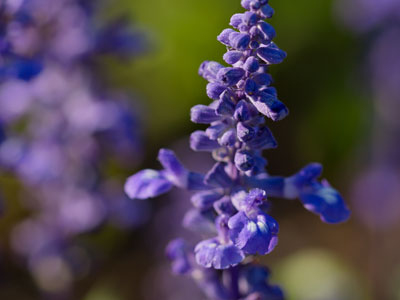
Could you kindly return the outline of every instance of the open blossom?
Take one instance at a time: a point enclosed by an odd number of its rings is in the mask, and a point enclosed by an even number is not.
[[[190,146],[193,150],[210,152],[216,163],[206,174],[191,172],[183,166],[171,150],[161,149],[158,158],[164,168],[160,171],[146,169],[128,178],[124,189],[131,198],[142,199],[155,197],[168,191],[174,186],[195,192],[191,198],[194,208],[187,213],[182,224],[189,229],[196,231],[206,238],[192,248],[179,239],[170,243],[166,252],[172,261],[174,272],[192,276],[210,299],[284,299],[280,289],[267,283],[269,272],[264,268],[251,262],[251,256],[269,254],[278,243],[279,224],[269,213],[269,197],[275,197],[291,199],[299,198],[306,209],[320,216],[324,222],[337,223],[347,220],[350,213],[339,193],[325,180],[317,181],[322,171],[321,165],[315,163],[307,166],[295,175],[289,177],[271,176],[266,171],[266,161],[262,155],[263,150],[276,148],[278,144],[266,124],[266,118],[276,122],[288,116],[288,108],[278,98],[276,89],[270,85],[274,82],[268,72],[271,66],[282,62],[287,55],[272,41],[276,34],[274,28],[263,19],[272,17],[274,11],[268,4],[268,0],[241,0],[246,12],[233,15],[229,24],[234,28],[224,29],[217,39],[228,48],[222,59],[231,66],[227,67],[217,62],[207,61],[201,64],[199,74],[209,82],[206,89],[208,97],[213,101],[208,105],[196,105],[191,110],[191,120],[196,123],[210,125],[205,131],[194,131],[190,138]],[[226,284],[225,276],[229,277],[232,284]],[[239,281],[248,283],[238,285]],[[215,230],[209,230],[211,224]]]
[[[140,157],[140,136],[136,117],[126,95],[108,89],[99,75],[97,60],[102,54],[121,59],[131,59],[144,50],[143,35],[134,31],[126,21],[121,19],[103,23],[95,19],[100,6],[93,1],[67,0],[31,0],[19,1],[5,0],[0,2],[0,143],[0,167],[14,175],[21,183],[27,193],[23,196],[23,206],[28,207],[32,213],[12,230],[12,248],[29,262],[29,267],[40,288],[47,292],[64,292],[71,284],[74,275],[80,273],[74,268],[81,263],[70,256],[71,249],[81,248],[80,252],[86,251],[74,239],[77,235],[89,232],[105,222],[109,222],[123,228],[134,226],[143,222],[146,217],[147,206],[130,201],[121,191],[121,182],[110,178],[106,164],[111,160],[116,162],[115,166],[121,169],[127,160]],[[47,266],[49,260],[61,263],[65,281],[60,280],[55,291],[48,274],[59,275],[55,266],[50,273],[37,272]]]

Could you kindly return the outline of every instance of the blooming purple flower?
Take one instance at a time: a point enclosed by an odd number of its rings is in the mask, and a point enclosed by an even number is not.
[[[194,252],[190,251],[191,247],[185,246],[186,255],[175,247],[178,242],[173,242],[167,249],[175,271],[183,269],[184,273],[192,276],[210,299],[283,299],[283,293],[279,288],[270,286],[266,280],[269,274],[264,268],[256,266],[250,257],[254,255],[265,255],[274,249],[278,241],[278,223],[269,213],[268,197],[299,198],[307,209],[320,215],[323,221],[331,223],[344,222],[349,216],[349,211],[339,193],[326,183],[317,181],[323,167],[313,163],[289,178],[270,176],[265,169],[266,161],[262,156],[262,150],[276,148],[278,144],[266,124],[265,116],[275,122],[288,116],[288,109],[278,98],[276,89],[271,86],[273,79],[267,72],[271,65],[281,63],[287,55],[272,41],[276,31],[263,19],[272,17],[273,11],[266,0],[242,0],[242,5],[247,11],[242,14],[235,14],[231,19],[230,25],[236,29],[224,29],[217,39],[228,48],[223,60],[232,66],[226,67],[217,62],[206,61],[201,64],[199,74],[208,81],[207,94],[212,101],[210,105],[197,105],[191,109],[191,120],[196,123],[210,125],[205,131],[195,131],[190,137],[190,147],[196,151],[211,152],[216,163],[205,175],[190,172],[178,161],[170,150],[161,149],[158,157],[165,170],[159,171],[143,170],[126,180],[125,191],[130,197],[141,199],[154,196],[175,186],[196,192],[191,199],[195,208],[185,216],[184,224],[191,230],[197,230],[205,239],[193,246]],[[211,282],[202,280],[206,274],[214,274]],[[214,222],[216,233],[206,228]],[[144,176],[148,171],[153,176]],[[227,284],[226,276],[232,284]],[[174,249],[174,254],[169,253]]]

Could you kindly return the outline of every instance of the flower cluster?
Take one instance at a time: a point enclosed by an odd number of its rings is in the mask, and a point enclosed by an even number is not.
[[[191,198],[194,208],[185,215],[183,222],[185,227],[209,238],[201,241],[193,247],[178,239],[169,244],[167,253],[173,262],[173,271],[180,274],[190,274],[199,284],[210,299],[284,299],[280,289],[267,283],[269,271],[251,261],[254,255],[264,255],[270,253],[277,244],[279,227],[277,221],[268,214],[269,204],[267,197],[277,197],[291,199],[300,198],[305,208],[319,215],[322,220],[329,223],[338,223],[347,220],[350,213],[340,195],[326,180],[318,181],[322,168],[318,163],[310,164],[291,177],[270,176],[265,170],[266,162],[261,151],[277,147],[277,143],[267,126],[265,117],[277,122],[287,116],[289,109],[278,99],[276,89],[271,86],[272,79],[268,72],[270,65],[281,63],[287,55],[272,40],[275,36],[275,29],[263,19],[271,18],[274,12],[266,0],[241,0],[246,12],[233,15],[230,24],[233,28],[223,30],[217,39],[228,48],[223,58],[232,67],[225,67],[217,62],[207,61],[200,66],[199,74],[208,81],[207,94],[213,101],[210,105],[195,105],[191,111],[191,121],[210,126],[204,131],[195,131],[190,138],[190,145],[193,150],[211,152],[216,162],[209,172],[202,174],[189,171],[180,162],[172,151],[165,149],[160,150],[158,158],[163,167],[161,171],[146,169],[128,178],[124,189],[131,198],[144,199],[154,197],[166,192],[175,186],[195,192]]]
[[[98,6],[92,1],[70,0],[38,0],[6,1],[0,3],[0,124],[4,126],[5,140],[0,146],[0,166],[17,177],[26,192],[22,198],[23,206],[31,211],[30,217],[25,219],[12,231],[12,245],[17,252],[27,259],[31,270],[40,287],[46,291],[57,292],[68,287],[75,273],[80,273],[90,262],[82,263],[83,251],[74,239],[77,235],[88,232],[106,221],[110,221],[120,227],[130,227],[143,222],[147,206],[132,202],[121,191],[121,182],[110,177],[108,171],[109,165],[122,169],[127,161],[136,162],[140,156],[140,138],[137,120],[126,95],[109,90],[99,76],[98,56],[107,55],[118,58],[131,58],[145,50],[143,35],[133,31],[125,21],[120,19],[104,24],[96,19]]]

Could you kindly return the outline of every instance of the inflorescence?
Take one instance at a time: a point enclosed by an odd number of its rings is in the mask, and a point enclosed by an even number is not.
[[[289,110],[277,97],[277,90],[271,86],[272,79],[268,72],[270,65],[281,63],[287,55],[272,41],[275,36],[275,29],[263,19],[272,17],[274,11],[268,4],[268,0],[241,0],[246,12],[233,15],[229,24],[235,29],[224,29],[217,39],[228,49],[223,57],[225,62],[233,66],[226,67],[217,62],[207,61],[200,66],[199,74],[208,81],[207,94],[213,101],[210,105],[195,105],[191,111],[191,120],[196,123],[211,125],[204,131],[194,131],[189,139],[192,150],[211,152],[216,163],[207,174],[199,174],[186,169],[171,150],[161,149],[158,158],[164,170],[158,171],[149,169],[143,170],[128,178],[124,189],[131,198],[146,199],[165,193],[175,186],[195,192],[191,199],[194,208],[187,213],[183,222],[185,227],[209,238],[201,241],[193,247],[181,239],[174,240],[167,246],[167,254],[172,261],[174,273],[191,275],[210,299],[283,299],[283,293],[279,287],[268,284],[269,270],[253,261],[253,256],[269,254],[277,246],[279,226],[277,221],[268,214],[269,204],[267,197],[275,197],[291,199],[299,198],[306,209],[319,215],[325,223],[338,223],[347,220],[350,213],[339,193],[325,180],[318,181],[323,166],[316,163],[309,164],[291,177],[270,176],[265,169],[267,161],[261,156],[263,150],[277,147],[277,143],[266,125],[265,117],[277,122],[287,116]]]

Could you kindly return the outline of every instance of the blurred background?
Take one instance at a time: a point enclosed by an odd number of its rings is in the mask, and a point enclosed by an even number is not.
[[[83,42],[72,32],[69,40],[45,44],[46,49],[24,51],[28,38],[23,43],[13,42],[17,52],[10,55],[6,49],[0,63],[0,120],[5,137],[0,149],[0,192],[2,200],[2,215],[0,219],[0,299],[69,299],[100,300],[205,299],[189,279],[172,276],[163,249],[170,239],[185,234],[179,222],[190,203],[187,194],[175,190],[169,195],[145,203],[127,200],[121,193],[125,178],[142,168],[159,168],[156,158],[159,147],[173,148],[187,165],[198,171],[204,171],[211,163],[209,155],[189,151],[188,134],[203,127],[190,122],[189,111],[194,104],[209,104],[205,91],[206,82],[196,73],[203,60],[221,61],[225,48],[215,38],[228,24],[232,14],[243,11],[238,0],[209,0],[195,1],[173,0],[113,0],[99,5],[100,1],[63,1],[78,3],[84,17],[73,8],[74,21],[64,23],[86,33],[91,43],[82,50],[74,44]],[[324,165],[324,175],[343,195],[352,210],[351,220],[341,225],[326,225],[296,202],[274,199],[272,214],[280,224],[280,243],[274,252],[262,259],[273,271],[273,282],[282,285],[290,300],[337,300],[400,299],[400,117],[400,1],[335,0],[269,1],[276,13],[271,22],[277,32],[276,43],[288,53],[287,60],[271,69],[280,98],[290,109],[289,117],[278,123],[269,124],[279,144],[279,148],[265,152],[271,174],[290,175],[309,162],[318,161]],[[0,6],[10,3],[10,8],[2,8],[0,32],[3,36],[18,3],[10,0],[0,2]],[[23,78],[7,67],[21,58],[29,58],[28,68],[33,78]],[[50,94],[51,100],[29,107],[26,98],[45,99]],[[40,41],[48,38],[48,30],[42,29],[34,37]],[[80,113],[85,110],[95,111],[93,119]],[[63,102],[79,99],[65,108],[56,98]],[[44,27],[56,26],[47,18]],[[48,126],[62,130],[49,133]],[[120,145],[115,141],[116,136],[125,141]],[[44,16],[40,9],[33,19]],[[46,51],[45,57],[37,58],[41,51]],[[20,23],[27,27],[25,15]],[[33,72],[38,61],[40,71]],[[62,51],[76,49],[76,54]]]

